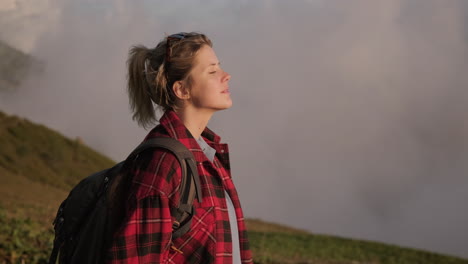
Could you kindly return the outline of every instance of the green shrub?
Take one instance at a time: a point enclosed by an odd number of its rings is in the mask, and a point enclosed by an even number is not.
[[[43,227],[35,221],[28,218],[24,219],[12,218],[8,217],[4,209],[0,209],[0,263],[47,263],[50,252],[53,242],[53,232],[52,228],[47,229]]]

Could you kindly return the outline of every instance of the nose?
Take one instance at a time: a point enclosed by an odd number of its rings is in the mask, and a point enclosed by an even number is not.
[[[227,82],[231,79],[231,75],[229,73],[225,72],[224,73],[223,82]]]

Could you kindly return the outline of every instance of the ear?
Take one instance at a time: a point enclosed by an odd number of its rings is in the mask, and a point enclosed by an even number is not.
[[[175,81],[172,88],[176,97],[182,100],[190,99],[190,94],[188,90],[184,84],[183,81]]]

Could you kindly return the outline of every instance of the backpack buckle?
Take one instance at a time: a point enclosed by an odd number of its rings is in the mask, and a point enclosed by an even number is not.
[[[174,221],[172,225],[172,229],[175,230],[176,230],[180,227],[180,223],[178,221]]]

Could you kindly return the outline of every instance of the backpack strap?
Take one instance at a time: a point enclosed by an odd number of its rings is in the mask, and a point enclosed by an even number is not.
[[[126,161],[135,159],[139,153],[145,150],[152,148],[162,148],[166,149],[170,151],[175,155],[179,162],[181,166],[182,170],[181,197],[181,201],[189,201],[189,197],[194,195],[194,193],[190,193],[190,190],[184,190],[186,186],[190,186],[191,180],[193,180],[188,178],[193,178],[195,185],[195,189],[198,200],[201,204],[202,200],[201,186],[197,169],[195,159],[192,152],[185,147],[182,143],[177,140],[173,138],[154,138],[143,142],[129,155]],[[190,174],[193,177],[185,177]]]
[[[180,199],[177,207],[172,209],[171,213],[176,220],[173,224],[173,231],[172,238],[175,239],[183,235],[190,229],[192,216],[196,213],[193,207],[193,201],[196,195],[199,202],[202,203],[202,196],[200,180],[196,166],[195,159],[192,152],[185,147],[182,143],[175,139],[171,138],[154,138],[143,142],[129,155],[126,161],[135,159],[142,151],[151,148],[163,148],[172,152],[177,158],[181,166],[182,172],[182,179],[179,192],[180,194]]]
[[[55,264],[56,262],[57,257],[62,244],[63,244],[64,238],[62,233],[56,231],[56,237],[54,238],[53,247],[49,260],[48,264]],[[62,206],[65,201],[60,205],[57,217],[56,217],[53,223],[54,227],[54,229],[59,230],[61,229],[64,219],[61,215],[63,211],[63,210]],[[57,237],[57,234],[61,235]]]

